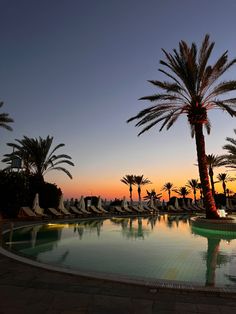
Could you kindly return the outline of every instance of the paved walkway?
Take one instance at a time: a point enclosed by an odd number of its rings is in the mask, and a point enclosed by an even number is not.
[[[4,256],[0,254],[0,314],[36,314],[40,313],[57,314],[124,314],[128,313],[135,314],[149,314],[153,313],[164,314],[170,314],[174,313],[185,314],[189,313],[222,314],[231,314],[236,313],[236,294],[231,294],[189,291],[189,292],[165,288],[161,289],[151,289],[147,287],[86,278],[54,272],[27,265]]]

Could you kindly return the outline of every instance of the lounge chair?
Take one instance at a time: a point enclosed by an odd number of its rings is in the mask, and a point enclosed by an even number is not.
[[[36,207],[34,210],[34,212],[37,216],[45,218],[48,218],[48,215],[44,213],[44,209],[40,207]]]
[[[223,209],[218,209],[217,212],[221,218],[223,218],[227,217],[227,214],[225,210]]]
[[[70,206],[69,209],[70,210],[71,210],[73,214],[75,214],[79,216],[83,215],[84,214],[80,211],[74,206]]]
[[[138,207],[139,206],[134,205],[130,205],[130,208],[135,211],[139,213],[144,213],[145,211]]]
[[[99,206],[101,207],[97,206],[97,209],[101,211],[103,213],[108,213],[107,209],[106,211],[102,206]]]
[[[65,208],[60,208],[57,210],[65,216],[73,217],[75,216],[71,213]]]
[[[103,212],[98,209],[93,205],[90,205],[89,208],[90,209],[95,213],[98,214],[103,214]]]
[[[48,210],[50,213],[51,214],[56,217],[63,217],[63,214],[59,212],[54,208],[48,208]]]
[[[34,213],[30,207],[21,207],[19,212],[18,214],[18,218],[32,218],[36,219],[40,217],[38,216]]]
[[[147,212],[152,213],[153,211],[153,209],[148,206],[144,204],[142,206],[144,210],[149,211]]]
[[[86,208],[80,207],[82,208],[79,207],[78,209],[85,215],[91,215],[92,213],[85,209]]]
[[[114,206],[114,208],[113,206],[114,210],[120,214],[122,214],[127,213],[119,206]]]

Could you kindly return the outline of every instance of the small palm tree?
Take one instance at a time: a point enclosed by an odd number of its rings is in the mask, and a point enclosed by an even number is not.
[[[199,182],[198,184],[198,179],[192,179],[188,181],[187,186],[188,187],[193,190],[194,197],[194,201],[196,205],[196,193],[198,186]]]
[[[55,148],[51,149],[53,138],[49,136],[45,139],[39,137],[39,139],[35,138],[31,138],[24,136],[22,140],[15,139],[17,143],[7,143],[7,145],[13,148],[13,152],[9,154],[4,154],[5,158],[1,161],[12,164],[11,163],[14,159],[18,158],[22,160],[24,165],[24,169],[28,174],[32,174],[37,177],[44,182],[43,176],[49,171],[54,170],[62,171],[72,179],[72,175],[68,170],[61,166],[63,164],[74,166],[70,156],[63,154],[56,155],[55,152],[60,148],[65,146],[65,144],[58,144]],[[8,169],[12,166],[5,168]]]
[[[226,140],[228,143],[223,146],[223,150],[224,148],[227,152],[227,154],[223,155],[225,162],[227,168],[231,168],[235,170],[236,168],[236,139],[235,139],[231,137],[227,137]],[[236,129],[234,129],[234,133],[236,134]]]
[[[181,187],[177,189],[173,189],[174,192],[182,196],[184,200],[186,197],[190,192],[186,186],[182,186],[184,187]]]
[[[155,190],[156,189],[152,189],[151,191],[146,190],[147,194],[145,197],[144,195],[144,199],[147,200],[152,200],[150,199],[156,200],[160,200],[160,199],[162,196],[162,194],[160,193],[157,194]]]
[[[4,128],[10,131],[12,130],[11,126],[7,125],[10,123],[14,122],[14,120],[8,116],[10,115],[6,113],[0,113],[0,127]],[[0,102],[0,108],[2,107],[4,103],[2,102]]]
[[[217,183],[222,182],[223,191],[226,198],[227,194],[227,190],[226,185],[227,182],[234,181],[235,179],[230,177],[228,174],[224,173],[219,173],[217,177],[218,181]]]
[[[203,198],[203,194],[202,187],[201,183],[198,183],[197,187],[198,191],[199,189],[200,195],[201,200]]]
[[[236,104],[236,98],[231,96],[231,92],[236,91],[236,80],[218,82],[222,75],[236,63],[236,58],[228,62],[228,53],[226,50],[212,66],[208,63],[214,46],[214,42],[210,42],[209,35],[206,35],[199,50],[197,48],[196,44],[189,45],[183,41],[179,42],[179,49],[174,49],[172,54],[162,49],[165,59],[159,62],[164,67],[158,70],[167,77],[169,81],[150,80],[150,83],[161,90],[160,92],[150,96],[141,97],[142,100],[148,100],[155,103],[155,104],[141,111],[135,116],[130,118],[127,122],[138,120],[135,126],[143,127],[139,134],[140,135],[160,123],[161,124],[160,131],[165,127],[168,129],[176,122],[181,115],[186,115],[191,128],[192,134],[195,138],[200,181],[201,181],[204,198],[204,203],[206,210],[206,218],[219,218],[214,199],[211,192],[208,174],[207,162],[206,158],[205,139],[203,131],[204,126],[209,135],[211,127],[208,115],[209,110],[214,109],[219,109],[227,113],[232,117],[236,116],[235,106]]]
[[[121,180],[121,182],[129,186],[130,200],[131,204],[133,202],[132,195],[133,188],[132,187],[134,183],[134,175],[128,175],[124,176]]]
[[[212,154],[208,154],[210,155],[206,155],[208,168],[208,172],[210,179],[212,191],[213,196],[215,195],[214,178],[213,179],[214,175],[213,168],[224,166],[225,164],[224,156],[220,156]]]
[[[161,190],[164,191],[168,192],[169,200],[170,202],[171,195],[171,191],[172,191],[174,187],[173,183],[169,182],[168,182],[166,183],[165,183]]]
[[[138,186],[138,192],[139,202],[141,202],[141,187],[142,185],[151,184],[151,181],[149,179],[145,178],[144,179],[142,174],[141,176],[134,176],[134,184]]]

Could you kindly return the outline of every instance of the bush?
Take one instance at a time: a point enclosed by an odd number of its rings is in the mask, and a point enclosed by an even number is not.
[[[58,207],[59,198],[62,193],[60,189],[54,184],[48,183],[38,179],[34,176],[28,176],[24,173],[12,172],[8,172],[0,171],[0,211],[3,217],[13,218],[17,217],[19,210],[21,206],[27,206],[32,207],[33,201],[36,193],[39,193],[39,198],[41,208]]]

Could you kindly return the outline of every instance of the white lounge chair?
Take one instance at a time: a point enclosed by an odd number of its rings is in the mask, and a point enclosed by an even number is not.
[[[103,214],[103,212],[98,209],[93,205],[90,205],[89,208],[90,209],[95,213],[98,214]]]
[[[62,217],[63,215],[63,214],[59,212],[54,208],[50,208],[52,207],[48,208],[48,211],[54,216],[58,217]]]
[[[80,215],[80,216],[84,214],[74,206],[70,206],[69,208],[72,212],[73,214]]]
[[[30,207],[21,207],[19,212],[18,215],[19,218],[39,218],[39,216],[38,216],[34,213]]]
[[[227,217],[227,214],[225,210],[223,209],[218,209],[217,212],[221,218],[223,218]]]

